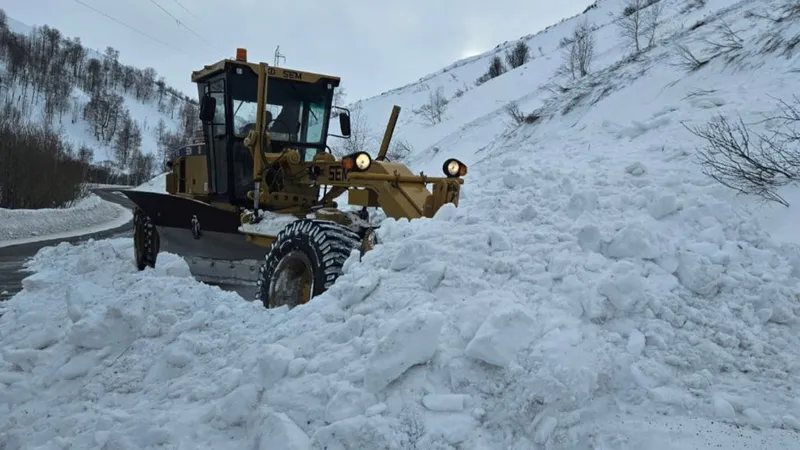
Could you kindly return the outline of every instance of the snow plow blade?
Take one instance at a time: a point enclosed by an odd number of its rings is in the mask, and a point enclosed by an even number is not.
[[[192,260],[199,258],[210,261],[218,260],[221,265],[229,265],[234,261],[255,260],[260,261],[264,256],[264,249],[247,242],[238,228],[241,224],[238,212],[216,208],[205,202],[173,195],[142,191],[121,190],[151,222],[157,229],[160,240],[159,250],[179,255]]]

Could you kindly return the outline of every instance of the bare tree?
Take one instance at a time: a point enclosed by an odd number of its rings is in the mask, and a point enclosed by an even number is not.
[[[723,185],[744,194],[756,195],[768,201],[773,201],[786,206],[790,204],[776,191],[782,187],[800,180],[800,132],[797,128],[800,123],[800,99],[795,96],[795,105],[790,105],[781,99],[781,114],[766,119],[778,125],[777,130],[768,135],[750,132],[740,117],[736,123],[732,123],[722,116],[715,117],[705,127],[689,129],[693,134],[704,139],[707,143],[706,147],[699,151],[699,160],[705,174],[719,182]]]
[[[655,43],[657,37],[657,33],[662,21],[663,5],[660,0],[656,0],[656,2],[651,4],[647,10],[645,11],[644,36],[647,40],[647,46],[652,47]]]
[[[347,95],[346,91],[341,85],[335,89],[333,101],[333,105],[338,106],[342,106],[345,104]]]
[[[570,36],[564,38],[560,41],[560,45],[563,49],[564,53],[564,63],[560,69],[560,71],[571,75],[572,78],[582,78],[588,74],[594,57],[595,45],[592,27],[586,19],[578,23]]]
[[[654,45],[658,29],[661,23],[661,15],[663,11],[663,5],[657,0],[628,0],[618,21],[618,24],[622,37],[628,40],[630,46],[634,49],[635,53],[639,53],[644,45],[650,46]]]
[[[376,142],[376,138],[365,117],[362,113],[361,107],[352,110],[350,115],[351,129],[351,133],[349,139],[344,139],[340,148],[332,149],[335,155],[340,157],[349,154],[361,151],[365,151],[369,152],[369,149],[374,146]]]
[[[423,105],[417,110],[415,112],[421,115],[433,125],[441,122],[449,101],[443,94],[443,87],[439,87],[434,91],[430,92],[427,103]]]

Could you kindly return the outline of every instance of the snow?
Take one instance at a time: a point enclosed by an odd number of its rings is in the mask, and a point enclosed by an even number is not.
[[[156,193],[166,193],[166,179],[167,173],[159,175],[144,183],[132,189],[134,190],[139,191],[153,192]]]
[[[149,448],[430,449],[800,449],[800,245],[772,234],[771,220],[789,217],[795,206],[766,215],[748,198],[736,196],[703,175],[691,155],[702,143],[680,124],[699,125],[718,112],[739,112],[753,120],[775,107],[765,93],[788,98],[795,86],[794,60],[753,50],[765,35],[795,36],[800,30],[797,20],[769,23],[744,12],[774,7],[773,2],[709,0],[705,8],[684,13],[685,2],[666,0],[670,45],[661,45],[623,65],[619,40],[608,15],[621,9],[620,1],[606,0],[586,13],[599,24],[597,61],[589,80],[563,95],[535,89],[554,78],[556,42],[574,26],[570,20],[529,39],[531,48],[549,52],[525,66],[467,91],[439,125],[429,127],[410,114],[397,128],[417,147],[410,160],[414,168],[432,174],[446,157],[455,156],[471,166],[459,208],[446,205],[432,219],[406,220],[384,219],[377,233],[380,244],[361,258],[355,250],[334,286],[304,306],[268,310],[237,295],[193,280],[182,258],[162,252],[157,268],[136,272],[130,238],[44,248],[28,265],[32,273],[0,317],[0,440],[29,448]],[[737,70],[716,60],[689,74],[669,64],[673,42],[695,43],[714,29],[711,24],[686,32],[698,20],[724,20],[741,32],[745,43]],[[422,81],[430,86],[446,85],[454,72],[465,83],[481,74],[490,55],[482,55]],[[501,108],[508,99],[520,99],[522,109],[541,107],[553,113],[532,125],[509,126]],[[426,86],[419,83],[361,103],[374,113],[393,103],[418,104]]]
[[[6,209],[0,208],[0,248],[15,245],[54,239],[62,239],[109,230],[122,226],[132,219],[130,210],[122,206],[103,200],[95,194],[91,194],[71,207],[58,209],[40,209],[34,210],[18,209]]]
[[[35,210],[17,209],[13,210],[0,208],[0,248],[15,245],[55,239],[63,239],[110,230],[124,225],[133,219],[130,210],[120,205],[106,201],[94,194],[91,194],[70,207],[57,209],[39,209]],[[162,174],[132,189],[153,192],[166,192],[165,187],[166,174]],[[109,188],[130,189],[130,186],[95,184],[87,184],[87,188]]]
[[[288,214],[278,214],[263,210],[259,211],[260,221],[256,223],[248,223],[240,225],[238,230],[244,233],[269,236],[275,236],[283,230],[288,225],[298,220],[298,217]]]

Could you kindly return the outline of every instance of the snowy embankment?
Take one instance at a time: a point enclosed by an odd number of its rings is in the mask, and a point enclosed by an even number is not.
[[[148,181],[134,188],[134,190],[151,192],[164,193],[166,192],[166,173],[159,175]]]
[[[133,219],[129,208],[101,199],[93,193],[70,208],[59,209],[20,210],[0,209],[0,247],[15,245],[45,240],[66,238],[105,231],[119,227]],[[161,174],[137,187],[110,185],[86,185],[92,188],[109,188],[130,189],[157,192],[165,192],[165,174]]]
[[[496,201],[508,188],[503,181],[479,182],[469,190],[470,203],[458,209],[445,207],[433,220],[385,221],[379,232],[383,245],[346,265],[346,274],[325,294],[294,310],[270,310],[191,279],[184,261],[162,253],[157,270],[135,271],[130,240],[111,240],[45,248],[30,262],[31,275],[0,320],[2,341],[0,429],[8,443],[24,442],[29,448],[70,443],[82,447],[154,448],[159,445],[192,448],[221,448],[234,442],[255,448],[528,449],[535,443],[551,448],[717,448],[800,448],[800,400],[794,390],[800,381],[800,306],[796,275],[780,249],[728,205],[705,195],[684,195],[678,204],[646,185],[660,178],[625,174],[576,189],[570,177],[549,168],[533,170],[507,202]],[[648,213],[634,219],[628,215],[639,208]],[[652,433],[665,437],[669,444],[652,439]],[[675,172],[660,175],[677,182]]]
[[[58,209],[17,210],[0,208],[0,248],[9,246],[53,239],[61,239],[113,229],[123,225],[132,219],[130,210],[122,206],[106,201],[92,194],[78,202],[73,207]]]

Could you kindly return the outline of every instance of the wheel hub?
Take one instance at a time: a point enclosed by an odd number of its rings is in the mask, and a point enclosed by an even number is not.
[[[294,251],[282,258],[275,269],[269,281],[269,302],[271,307],[286,305],[291,308],[298,305],[307,303],[311,298],[314,286],[312,264],[308,257],[302,251]]]

